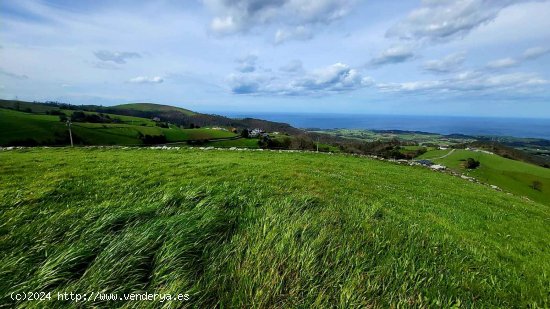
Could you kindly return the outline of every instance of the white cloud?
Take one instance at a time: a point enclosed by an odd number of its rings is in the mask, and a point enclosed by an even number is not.
[[[415,56],[411,48],[403,46],[395,46],[385,50],[379,54],[370,61],[371,64],[376,66],[388,64],[392,64],[405,62],[414,58]]]
[[[250,54],[244,57],[237,59],[237,61],[238,65],[237,70],[243,73],[248,73],[256,71],[256,64],[258,57],[255,55]]]
[[[332,65],[303,74],[297,74],[291,77],[285,76],[280,77],[272,74],[261,74],[257,73],[249,74],[232,74],[227,78],[233,93],[238,94],[280,95],[314,95],[345,92],[367,87],[373,84],[373,79],[363,76],[356,69],[350,68],[347,64],[337,63]]]
[[[210,23],[210,28],[214,33],[222,35],[233,34],[239,32],[247,32],[253,29],[272,24],[283,25],[285,29],[279,29],[276,34],[276,42],[281,43],[287,40],[294,39],[304,40],[309,38],[314,34],[308,26],[328,24],[345,16],[349,13],[356,0],[319,0],[315,1],[305,0],[202,0],[216,15]]]
[[[445,41],[459,37],[463,37],[472,30],[495,19],[502,9],[516,3],[526,2],[530,0],[458,0],[454,1],[448,0],[439,1],[435,0],[424,0],[421,7],[411,12],[406,18],[389,29],[387,33],[388,37],[396,37],[404,39],[426,39],[432,41]]]
[[[540,47],[534,47],[526,50],[525,51],[522,56],[523,56],[524,59],[532,60],[538,58],[547,54],[550,53],[550,48]]]
[[[504,59],[500,59],[489,62],[486,67],[490,69],[502,69],[517,66],[521,63],[520,62],[512,58],[502,58]]]
[[[94,54],[99,60],[107,62],[113,62],[119,64],[125,64],[127,59],[137,58],[141,58],[141,54],[134,52],[113,52],[105,50],[100,50],[102,51],[98,51],[94,52]]]
[[[423,69],[427,71],[438,73],[446,73],[453,72],[457,70],[461,67],[465,60],[465,55],[464,51],[459,53],[454,53],[444,57],[444,58],[437,60],[432,60],[426,61],[423,65]]]
[[[158,84],[163,82],[164,80],[163,78],[158,76],[150,77],[143,76],[139,76],[129,80],[130,83],[145,84]]]
[[[313,38],[313,32],[308,28],[304,26],[297,26],[297,27],[290,29],[283,30],[279,29],[275,35],[275,44],[280,44],[290,40],[302,40],[300,41],[308,40]]]
[[[478,71],[468,71],[456,75],[448,79],[418,81],[398,83],[379,83],[377,86],[380,90],[390,92],[412,92],[435,93],[447,93],[464,94],[474,92],[480,93],[483,92],[500,92],[505,91],[518,92],[539,87],[544,87],[550,85],[550,81],[543,78],[537,74],[531,73],[488,74]]]
[[[521,56],[516,59],[510,57],[496,60],[492,61],[487,64],[486,68],[493,69],[500,69],[509,68],[521,65],[524,61],[534,60],[547,54],[550,53],[550,48],[537,47],[533,47],[525,50]]]

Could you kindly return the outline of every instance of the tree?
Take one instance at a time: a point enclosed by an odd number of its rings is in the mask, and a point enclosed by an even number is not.
[[[241,132],[241,137],[245,138],[249,138],[250,134],[248,129],[243,129]]]
[[[468,169],[475,169],[480,166],[480,162],[472,158],[468,158],[465,162],[465,167]]]

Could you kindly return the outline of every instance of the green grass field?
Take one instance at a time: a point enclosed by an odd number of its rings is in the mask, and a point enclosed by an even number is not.
[[[59,117],[55,116],[43,115],[26,113],[0,108],[0,133],[0,145],[9,145],[15,140],[23,140],[31,137],[37,141],[46,143],[55,141],[57,137],[64,137],[67,133],[67,129],[64,123],[59,122]]]
[[[449,152],[450,154],[451,149],[433,149],[428,151],[422,155],[416,158],[417,159],[427,159],[429,160],[438,158],[448,154]]]
[[[169,142],[173,142],[189,140],[203,140],[212,139],[231,138],[236,136],[236,134],[228,131],[211,129],[206,128],[194,129],[180,129],[176,127],[172,127],[169,129],[163,129],[163,132],[166,136]]]
[[[227,131],[208,129],[181,129],[176,126],[165,128],[157,127],[153,121],[143,118],[115,115],[110,115],[114,118],[118,118],[124,123],[72,123],[73,135],[77,144],[92,145],[139,145],[143,143],[138,134],[149,135],[165,135],[167,142],[181,142],[189,140],[200,140],[226,138],[235,137],[235,134]],[[59,121],[59,116],[28,113],[0,108],[0,146],[9,146],[21,141],[32,139],[41,144],[50,145],[65,145],[69,144],[68,131],[65,123]],[[71,111],[66,114],[70,115]]]
[[[21,110],[29,110],[33,112],[34,113],[40,113],[44,114],[48,111],[55,110],[60,110],[58,107],[48,106],[43,105],[39,104],[35,104],[31,102],[20,101],[12,100],[6,100],[0,99],[0,108],[9,109],[15,109],[19,108]]]
[[[492,184],[517,195],[525,196],[533,200],[550,205],[550,170],[542,167],[489,154],[465,150],[455,150],[452,154],[444,158],[433,160],[446,166],[487,183]],[[468,170],[462,166],[463,160],[470,158],[478,160],[481,164],[479,168],[472,170]],[[438,150],[428,152],[420,158],[429,158],[440,157],[448,153],[451,150]],[[532,186],[534,181],[540,182],[541,186],[540,190],[535,190]]]
[[[7,307],[125,307],[195,307],[202,308],[223,307],[300,308],[323,307],[499,307],[549,307],[550,267],[550,206],[529,201],[445,174],[425,169],[342,155],[248,151],[154,150],[146,148],[114,149],[36,149],[0,151],[0,302]],[[131,302],[89,302],[85,304],[23,302],[15,303],[9,299],[9,293],[26,291],[65,292],[109,292],[190,293],[190,300],[185,303]]]

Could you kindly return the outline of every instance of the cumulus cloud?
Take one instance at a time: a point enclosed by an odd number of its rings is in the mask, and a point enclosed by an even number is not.
[[[516,60],[508,57],[509,58],[505,58],[492,61],[488,63],[486,67],[490,69],[501,69],[513,67],[519,65],[519,61]]]
[[[534,47],[526,50],[524,52],[522,56],[523,58],[527,60],[531,60],[536,59],[549,53],[550,53],[550,48],[544,47]]]
[[[424,70],[436,73],[448,73],[453,72],[457,70],[461,67],[465,60],[465,55],[464,51],[459,53],[455,53],[448,55],[441,59],[436,60],[432,60],[426,61],[423,65]]]
[[[380,66],[380,65],[400,63],[405,62],[414,58],[415,56],[411,48],[403,46],[396,46],[387,49],[382,52],[375,57],[370,61],[371,65]]]
[[[292,39],[308,39],[313,35],[308,26],[315,25],[328,24],[345,16],[349,13],[356,0],[321,0],[317,1],[303,0],[202,0],[216,15],[210,23],[211,30],[217,34],[224,35],[250,31],[254,28],[271,24],[281,25],[285,28],[277,30],[275,41],[279,43]]]
[[[413,11],[403,20],[396,24],[387,31],[387,36],[392,37],[397,37],[403,39],[426,39],[432,41],[446,41],[466,35],[472,30],[495,19],[501,10],[513,4],[529,1],[530,0],[500,0],[496,1],[490,0],[423,0],[421,7]]]
[[[346,92],[370,86],[374,83],[371,78],[363,76],[356,70],[343,63],[337,63],[332,65],[303,74],[297,74],[288,79],[288,76],[280,77],[272,74],[270,75],[255,73],[251,74],[232,74],[227,78],[233,93],[238,94],[280,95],[315,95]]]
[[[99,60],[107,62],[113,62],[119,64],[125,64],[127,59],[137,58],[141,58],[141,54],[134,52],[113,52],[105,50],[100,50],[102,51],[98,51],[94,52],[94,54]]]
[[[129,80],[130,83],[143,84],[158,84],[163,82],[165,80],[161,77],[157,76],[151,77],[143,76],[139,76]]]
[[[254,72],[256,69],[256,65],[258,57],[255,55],[247,55],[247,56],[237,59],[238,66],[237,69],[240,72],[245,73]]]
[[[487,74],[480,71],[468,71],[456,75],[449,79],[435,80],[416,81],[400,83],[381,83],[377,85],[380,90],[390,92],[413,92],[436,93],[462,93],[494,91],[520,91],[537,87],[550,85],[550,80],[547,80],[534,73]]]

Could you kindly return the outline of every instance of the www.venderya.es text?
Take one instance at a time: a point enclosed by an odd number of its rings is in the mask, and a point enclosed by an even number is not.
[[[185,302],[190,300],[190,295],[186,293],[175,294],[161,293],[150,293],[146,292],[140,293],[107,293],[101,292],[79,293],[67,292],[63,293],[59,292],[55,293],[47,292],[26,292],[24,293],[11,293],[11,299],[16,302],[25,301],[54,301],[89,302],[121,301],[144,301],[159,302],[161,303],[173,301]]]

